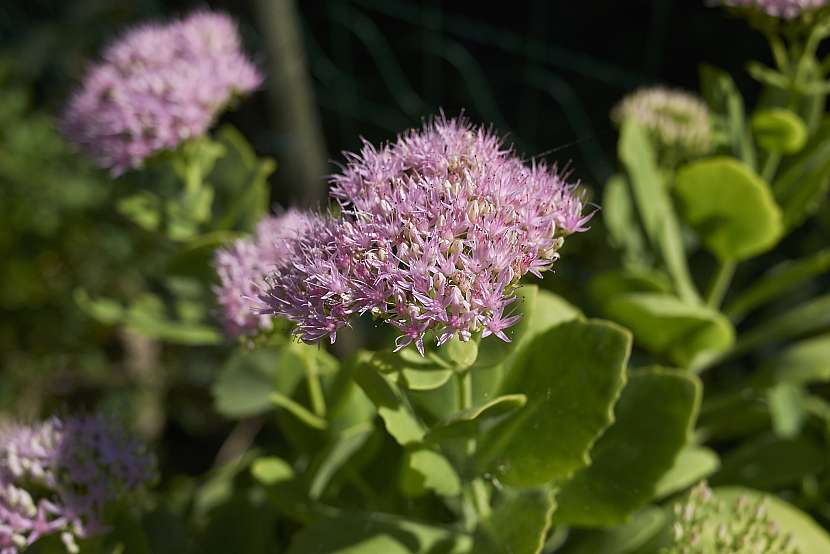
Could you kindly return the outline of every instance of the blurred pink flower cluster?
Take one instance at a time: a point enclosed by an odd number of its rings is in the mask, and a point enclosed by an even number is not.
[[[161,150],[174,148],[183,140],[201,135],[209,128],[216,116],[234,96],[252,91],[261,83],[262,77],[242,51],[235,22],[225,14],[200,10],[184,19],[165,24],[149,23],[130,30],[105,49],[101,61],[89,69],[82,84],[71,99],[63,117],[62,128],[65,134],[89,153],[96,162],[116,175],[141,165],[146,158]]]

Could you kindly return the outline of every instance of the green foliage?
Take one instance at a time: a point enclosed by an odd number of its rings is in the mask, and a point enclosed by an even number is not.
[[[365,393],[377,407],[378,413],[383,420],[387,430],[401,445],[406,445],[420,442],[427,432],[408,401],[393,379],[383,374],[378,371],[378,360],[368,354],[361,354],[355,364],[352,375]]]
[[[655,497],[661,498],[686,489],[714,473],[720,466],[720,460],[717,454],[709,448],[691,445],[680,451],[671,469],[662,476],[656,486]]]
[[[559,506],[555,515],[555,522],[567,525],[608,527],[625,522],[630,514],[647,505],[657,494],[658,482],[673,466],[678,455],[686,444],[695,420],[701,395],[701,384],[695,377],[681,371],[654,368],[632,372],[616,406],[614,423],[599,439],[591,451],[591,463],[563,485],[557,497]],[[625,489],[620,489],[619,483],[626,483]]]
[[[716,311],[703,306],[687,304],[670,295],[651,293],[630,293],[617,296],[606,305],[606,311],[610,317],[630,328],[634,332],[635,343],[667,359],[673,363],[688,367],[694,365],[696,360],[725,350],[731,346],[734,341],[734,332],[728,320]]]
[[[418,448],[407,452],[404,458],[401,480],[401,489],[409,496],[419,496],[430,490],[442,496],[455,496],[461,493],[461,483],[458,476],[449,461],[439,453],[427,448]]]
[[[790,553],[789,535],[800,554],[830,551],[830,476],[830,363],[826,192],[830,178],[830,121],[824,114],[830,58],[821,61],[830,15],[820,12],[779,26],[759,20],[772,47],[775,68],[749,63],[749,72],[763,87],[758,105],[747,106],[732,76],[711,66],[701,68],[701,92],[711,111],[716,151],[680,165],[631,120],[620,128],[616,168],[601,191],[602,219],[591,234],[606,228],[609,240],[571,241],[544,286],[521,283],[508,313],[522,318],[507,331],[510,343],[491,336],[427,344],[424,357],[411,348],[392,353],[380,322],[359,321],[332,346],[293,343],[284,320],[256,336],[229,341],[217,325],[212,261],[217,249],[251,232],[272,207],[268,180],[277,163],[258,156],[241,132],[227,125],[149,159],[145,168],[114,180],[88,166],[57,134],[52,118],[32,108],[32,96],[0,67],[0,256],[3,370],[0,398],[16,408],[0,420],[97,406],[122,416],[161,449],[162,475],[156,490],[131,506],[112,508],[111,533],[84,541],[80,554],[219,552],[341,554],[653,554],[730,551],[765,540],[766,554]],[[65,551],[57,536],[34,544],[32,553]],[[720,487],[713,492],[698,483],[704,478]]]
[[[524,394],[527,398],[527,405],[486,434],[482,442],[478,463],[480,469],[492,471],[504,482],[519,486],[532,486],[567,478],[589,462],[588,452],[598,437],[612,422],[612,408],[624,383],[624,374],[630,348],[630,335],[611,323],[592,321],[563,323],[536,337],[519,354],[502,389],[502,394]],[[557,356],[553,353],[568,351],[568,356]]]
[[[760,254],[775,245],[782,233],[781,214],[766,184],[748,168],[736,160],[723,157],[694,162],[680,169],[676,178],[675,189],[684,218],[695,230],[709,249],[721,260],[741,260]]]
[[[725,307],[724,312],[734,320],[740,319],[749,312],[758,307],[810,279],[830,270],[830,249],[825,249],[803,259],[784,262],[766,272],[761,278],[754,282]]]
[[[425,525],[386,514],[374,513],[344,513],[325,517],[307,526],[295,536],[287,554],[426,554],[434,552],[440,552],[448,554],[461,554],[470,551],[471,537],[441,528]]]
[[[690,275],[684,251],[684,247],[679,226],[669,195],[664,176],[657,166],[654,152],[645,131],[632,122],[626,122],[621,131],[618,147],[620,159],[629,175],[634,197],[642,223],[652,247],[660,254],[667,270],[672,277],[678,294],[687,301],[697,301],[698,295]]]
[[[824,119],[801,152],[784,162],[777,178],[771,183],[776,201],[781,207],[784,227],[789,230],[796,227],[817,210],[825,198],[830,182],[830,135],[830,120]]]
[[[556,509],[555,493],[545,488],[534,488],[505,493],[493,511],[481,524],[473,552],[489,553],[538,554],[543,551],[546,536],[551,524],[551,518]]]
[[[759,147],[769,152],[782,152],[788,154],[796,153],[803,148],[807,138],[807,130],[805,124],[798,115],[788,110],[779,108],[759,110],[753,115],[751,125],[753,135]]]
[[[709,107],[715,120],[715,126],[734,155],[740,159],[752,169],[755,169],[755,157],[746,120],[744,101],[731,76],[722,70],[706,64],[701,64],[700,71],[701,92]]]

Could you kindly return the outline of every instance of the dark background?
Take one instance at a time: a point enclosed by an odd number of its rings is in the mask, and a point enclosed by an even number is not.
[[[308,0],[297,2],[303,37],[328,159],[339,160],[341,150],[358,148],[360,135],[374,142],[385,140],[442,108],[450,116],[464,110],[472,120],[491,124],[510,137],[524,156],[545,155],[561,164],[571,162],[577,176],[589,185],[601,184],[613,170],[614,129],[608,118],[609,110],[622,95],[640,85],[660,83],[695,90],[699,63],[716,63],[735,75],[744,94],[751,99],[756,90],[743,71],[743,60],[768,58],[763,38],[721,10],[704,6],[703,0],[615,0],[487,2],[456,2],[396,0]],[[198,6],[226,10],[239,20],[247,49],[264,68],[266,23],[257,20],[252,1],[176,2],[91,0],[60,1],[16,0],[0,3],[0,50],[13,53],[15,74],[35,86],[37,104],[57,114],[73,85],[81,78],[87,60],[120,31],[143,20],[184,14]],[[225,117],[241,128],[261,154],[278,157],[285,142],[292,140],[269,125],[269,105],[263,91]],[[291,202],[278,171],[273,178],[276,201]]]

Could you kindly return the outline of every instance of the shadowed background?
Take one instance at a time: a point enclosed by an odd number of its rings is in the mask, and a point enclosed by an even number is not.
[[[512,4],[397,0],[339,0],[295,2],[284,0],[186,2],[84,0],[68,3],[38,0],[0,5],[0,47],[15,51],[14,70],[37,86],[37,103],[57,112],[72,85],[81,77],[86,61],[120,30],[148,18],[167,17],[204,6],[228,11],[240,20],[246,45],[269,76],[264,90],[225,117],[249,135],[260,153],[274,156],[283,167],[273,177],[275,201],[321,196],[305,189],[320,185],[309,177],[332,169],[323,162],[340,159],[340,151],[358,148],[361,135],[372,142],[383,141],[441,109],[451,116],[463,110],[475,121],[492,123],[499,132],[509,135],[523,156],[541,156],[564,163],[571,162],[576,175],[589,185],[602,183],[613,170],[614,131],[608,119],[609,110],[622,95],[640,85],[660,82],[694,90],[699,62],[716,62],[737,76],[742,91],[751,97],[755,88],[742,71],[742,59],[767,59],[764,41],[740,22],[695,0],[589,0],[582,2],[525,1]],[[292,55],[303,52],[308,67]],[[311,93],[302,81],[306,74]]]

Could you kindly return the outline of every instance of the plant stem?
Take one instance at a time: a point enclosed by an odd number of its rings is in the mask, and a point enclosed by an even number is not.
[[[768,155],[763,167],[762,173],[762,177],[767,183],[771,183],[778,168],[782,156],[780,152],[770,152]]]
[[[485,484],[481,478],[474,478],[467,486],[463,496],[465,504],[465,512],[469,512],[474,516],[474,520],[467,522],[468,527],[474,528],[478,520],[488,517],[490,513],[489,493]],[[471,408],[473,398],[472,371],[466,370],[458,374],[458,380],[459,407],[462,411]],[[476,439],[468,439],[466,446],[466,454],[470,460],[476,454]]]
[[[326,418],[326,405],[322,387],[317,369],[316,360],[310,359],[306,364],[306,378],[309,396],[314,414],[322,418]]]
[[[458,373],[459,385],[459,407],[461,411],[466,410],[472,407],[472,396],[473,392],[472,387],[472,378],[471,371],[465,369],[465,371]],[[468,451],[470,450],[468,442]],[[473,442],[473,448],[474,446],[474,440]]]
[[[714,277],[707,294],[706,301],[707,305],[714,308],[719,308],[727,291],[730,284],[736,268],[736,262],[731,260],[727,260],[721,262],[717,272]]]

